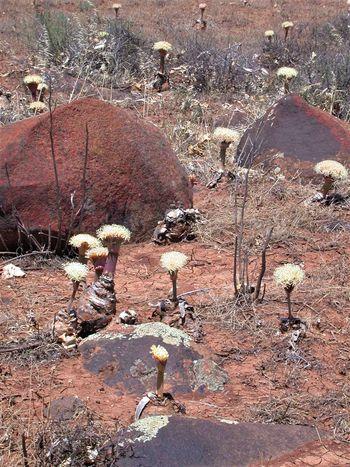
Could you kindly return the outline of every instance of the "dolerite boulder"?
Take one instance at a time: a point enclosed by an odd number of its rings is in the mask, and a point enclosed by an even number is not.
[[[174,395],[195,393],[199,396],[206,393],[224,390],[224,386],[228,381],[227,373],[213,361],[204,357],[194,348],[192,338],[181,330],[169,326],[163,323],[148,323],[135,326],[126,326],[127,333],[120,333],[102,332],[94,334],[83,340],[79,346],[85,369],[101,378],[101,382],[115,388],[118,394],[127,394],[131,393],[140,396],[145,392],[155,390],[156,374],[156,365],[150,353],[151,345],[162,345],[168,350],[169,358],[166,368],[165,389]]]
[[[270,465],[270,461],[287,453],[291,453],[305,444],[318,439],[318,433],[315,428],[304,426],[278,425],[253,423],[236,423],[232,421],[215,421],[175,416],[152,416],[137,421],[103,448],[99,454],[97,465],[135,466],[150,467],[190,467],[194,466],[218,467],[262,465]]]
[[[85,98],[56,108],[53,113],[53,126],[54,146],[62,201],[63,229],[67,231],[72,221],[74,229],[93,233],[102,223],[122,223],[133,231],[133,240],[139,240],[151,233],[158,221],[172,204],[190,207],[192,203],[192,193],[185,171],[159,129],[139,118],[135,113],[95,99]],[[27,230],[36,233],[51,230],[53,239],[57,228],[56,189],[50,145],[50,116],[48,111],[42,115],[9,125],[0,129],[0,233],[10,249],[17,246],[17,237],[15,211]],[[86,175],[84,184],[84,172],[86,137],[86,125],[88,129],[88,153],[86,161]],[[84,207],[81,211],[85,193]],[[41,239],[48,237],[42,234]]]
[[[244,134],[237,149],[237,160],[240,165],[247,165],[252,158],[263,162],[278,153],[293,159],[293,170],[302,169],[309,173],[310,168],[317,162],[326,159],[334,159],[346,164],[349,162],[350,152],[350,128],[347,124],[323,111],[306,103],[299,95],[289,95],[284,97],[269,109],[262,118],[256,121]]]

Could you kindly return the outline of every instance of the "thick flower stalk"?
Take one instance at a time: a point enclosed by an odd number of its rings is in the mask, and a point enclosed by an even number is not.
[[[95,274],[95,281],[97,281],[101,276],[103,272],[108,255],[108,248],[101,246],[100,246],[93,248],[89,249],[86,253],[86,258],[92,262],[94,268]]]
[[[73,288],[71,297],[67,307],[68,313],[71,309],[74,301],[79,287],[80,282],[85,280],[87,276],[88,272],[88,267],[85,265],[78,262],[71,262],[64,265],[64,270],[67,276],[72,282]]]
[[[48,90],[48,86],[44,83],[40,83],[38,86],[37,90],[38,92],[38,98],[40,102],[44,102],[44,99],[46,94]]]
[[[285,39],[286,41],[291,32],[294,27],[294,23],[291,21],[286,21],[282,23],[282,28],[284,29],[285,35]]]
[[[104,225],[97,231],[97,235],[99,239],[108,250],[108,254],[105,265],[103,270],[103,274],[113,279],[114,277],[119,254],[120,248],[123,243],[129,241],[131,236],[131,232],[124,226],[115,224],[109,225]]]
[[[43,81],[42,77],[38,75],[28,75],[24,77],[23,82],[27,87],[32,95],[33,101],[37,101],[37,97],[38,87]]]
[[[314,170],[318,174],[323,175],[324,179],[322,190],[322,194],[325,199],[328,194],[334,187],[336,182],[345,181],[348,177],[348,172],[346,168],[340,163],[336,161],[330,160],[325,160],[320,162],[315,165]]]
[[[299,284],[304,280],[305,274],[302,268],[298,265],[292,263],[288,263],[277,268],[274,272],[274,276],[275,282],[279,285],[283,286],[286,293],[287,298],[288,310],[288,316],[289,322],[293,320],[291,300],[291,295],[295,287]]]
[[[284,81],[284,89],[286,95],[290,92],[290,81],[298,76],[298,72],[295,68],[289,67],[282,67],[277,70],[277,75],[278,77],[283,79]]]
[[[159,398],[163,399],[164,395],[164,377],[166,364],[168,360],[169,356],[168,352],[164,347],[160,346],[152,345],[150,352],[157,364],[157,386],[156,393]]]
[[[172,300],[174,304],[178,304],[177,289],[177,285],[178,271],[186,265],[188,261],[188,257],[184,254],[180,252],[173,251],[162,254],[160,262],[162,267],[168,272],[172,282]]]
[[[212,138],[216,142],[220,143],[220,160],[221,170],[225,172],[226,162],[226,152],[231,143],[239,139],[239,134],[237,131],[229,129],[230,128],[217,127],[214,131]]]
[[[172,50],[172,45],[168,42],[164,41],[160,41],[153,44],[153,50],[158,51],[160,56],[160,69],[159,71],[161,75],[165,75],[165,59],[168,53]]]
[[[115,12],[116,18],[118,18],[120,9],[122,5],[119,3],[114,3],[112,6],[112,7]]]
[[[200,18],[196,21],[197,29],[202,29],[200,30],[206,29],[207,22],[204,19],[204,14],[207,7],[206,3],[200,3],[199,6],[200,14]]]
[[[83,264],[87,263],[86,253],[89,249],[94,248],[101,246],[101,242],[93,236],[89,234],[78,234],[71,237],[69,241],[69,244],[78,250],[79,254],[79,261]]]

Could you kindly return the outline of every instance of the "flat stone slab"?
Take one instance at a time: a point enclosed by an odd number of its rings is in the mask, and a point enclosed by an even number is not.
[[[195,391],[200,394],[209,391],[219,391],[224,389],[224,385],[228,379],[227,375],[215,362],[204,358],[191,347],[192,338],[184,332],[162,323],[149,323],[136,326],[129,326],[125,329],[132,328],[132,332],[127,334],[115,333],[99,333],[88,337],[80,344],[79,349],[82,355],[84,367],[93,374],[99,375],[108,386],[114,387],[122,393],[133,393],[139,396],[146,392],[155,390],[157,372],[155,363],[150,353],[150,349],[153,344],[165,346],[169,354],[165,377],[165,390],[173,395]]]
[[[294,425],[279,425],[215,421],[177,416],[152,416],[140,420],[134,423],[117,438],[104,448],[100,454],[102,458],[111,460],[111,453],[119,452],[117,466],[135,466],[150,467],[163,466],[172,467],[201,466],[220,467],[247,466],[255,463],[269,460],[294,451],[307,443],[317,440],[318,436],[316,429],[311,427]]]

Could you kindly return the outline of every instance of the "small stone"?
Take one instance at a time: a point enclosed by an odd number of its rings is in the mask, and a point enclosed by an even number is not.
[[[20,268],[11,263],[12,264],[5,265],[3,269],[2,276],[3,279],[8,279],[18,277],[23,277],[26,275],[24,271]]]
[[[132,325],[136,323],[137,321],[137,314],[135,310],[124,310],[126,311],[122,311],[119,316],[120,323],[125,324]]]

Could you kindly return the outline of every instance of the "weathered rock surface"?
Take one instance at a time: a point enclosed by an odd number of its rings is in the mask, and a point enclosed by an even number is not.
[[[268,159],[272,155],[279,153],[294,160],[293,171],[299,168],[308,171],[316,162],[326,159],[333,159],[348,163],[350,155],[350,128],[347,124],[323,111],[306,103],[299,95],[288,95],[280,100],[268,110],[264,116],[253,124],[244,134],[237,149],[237,160],[242,165],[246,165],[252,157],[260,161]]]
[[[68,421],[72,421],[77,414],[78,413],[85,410],[85,405],[79,397],[75,396],[64,396],[60,398],[52,401],[45,411],[45,415],[50,418],[54,421],[59,422]]]
[[[79,349],[83,357],[84,367],[89,371],[100,376],[105,384],[114,387],[123,393],[133,393],[139,396],[146,392],[155,390],[156,378],[156,365],[150,353],[150,345],[163,345],[168,351],[170,356],[166,367],[165,390],[175,395],[195,391],[199,394],[209,391],[221,391],[228,380],[227,374],[214,362],[204,359],[191,345],[192,339],[184,332],[161,323],[148,323],[133,327],[133,331],[129,334],[113,333],[101,333],[90,336],[80,344]]]
[[[137,466],[150,467],[163,466],[172,467],[201,466],[220,467],[237,466],[241,467],[251,465],[256,462],[260,465],[263,460],[268,461],[273,458],[291,452],[307,443],[319,439],[315,428],[304,426],[280,425],[248,423],[223,422],[175,416],[152,416],[140,420],[134,423],[121,435],[104,448],[100,454],[101,459],[114,459],[118,456],[118,466]]]
[[[151,233],[158,221],[171,204],[191,207],[192,191],[185,172],[171,148],[160,131],[154,126],[140,119],[132,112],[95,99],[85,98],[57,108],[53,114],[54,144],[62,202],[63,227],[66,231],[73,219],[73,230],[80,226],[82,231],[92,232],[103,223],[122,223],[133,231],[133,240],[139,240]],[[57,231],[56,197],[54,173],[50,147],[50,118],[48,113],[0,128],[0,204],[2,208],[0,215],[0,233],[10,248],[17,246],[16,220],[12,214],[14,208],[27,229],[37,233],[51,228],[52,235]],[[78,213],[84,200],[84,166],[87,124],[89,137],[86,173],[86,193],[83,214],[72,215],[72,201],[74,205],[74,214]],[[48,235],[38,235],[43,241]]]

